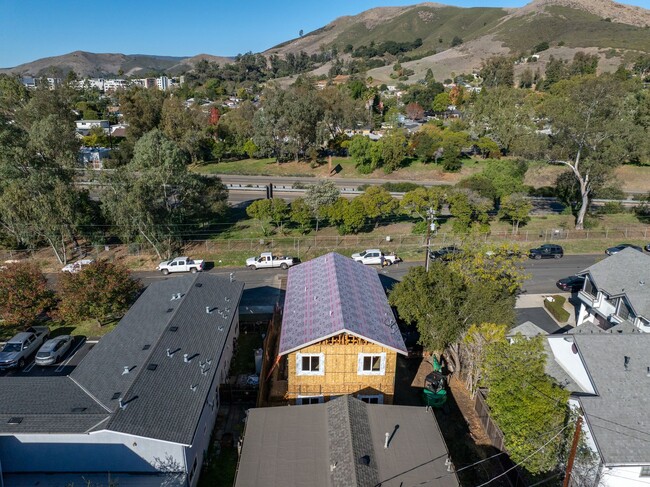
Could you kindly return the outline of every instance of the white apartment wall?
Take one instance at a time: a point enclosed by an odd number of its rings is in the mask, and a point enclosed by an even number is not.
[[[145,472],[151,473],[160,470],[185,471],[185,458],[182,445],[109,431],[100,431],[95,433],[85,434],[21,434],[0,437],[0,458],[5,472]]]
[[[554,337],[548,336],[547,340],[553,352],[555,359],[564,370],[585,392],[595,394],[595,390],[587,373],[587,371],[578,353],[574,353],[573,348],[574,342],[568,341],[563,337]]]
[[[184,453],[186,460],[188,479],[188,486],[195,487],[198,481],[204,459],[208,449],[212,432],[214,427],[219,406],[219,386],[223,383],[228,374],[230,363],[233,355],[234,345],[234,339],[238,337],[239,333],[239,316],[237,312],[235,314],[215,376],[210,393],[204,405],[191,447],[186,447]],[[194,471],[190,479],[190,472]],[[193,467],[196,460],[196,468]]]

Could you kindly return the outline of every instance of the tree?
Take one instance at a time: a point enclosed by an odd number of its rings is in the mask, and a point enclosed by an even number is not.
[[[380,144],[363,135],[355,135],[350,140],[348,144],[348,152],[355,163],[355,167],[363,174],[371,174],[375,169],[381,165],[382,161],[382,148]]]
[[[209,122],[209,116],[200,106],[194,105],[186,107],[181,97],[173,97],[164,100],[161,113],[160,127],[164,135],[175,143],[190,156],[190,163],[196,163],[208,159],[210,153],[209,148],[211,139],[208,132]]]
[[[343,197],[339,197],[335,203],[327,207],[327,216],[330,221],[337,226],[338,230],[342,234],[356,233],[364,227],[366,223],[366,217],[364,205],[359,196],[351,201]]]
[[[482,68],[480,71],[480,76],[483,80],[483,86],[487,88],[502,86],[512,87],[514,84],[514,65],[513,60],[505,56],[492,56],[483,62]]]
[[[0,316],[3,320],[4,325],[15,325],[27,326],[35,322],[40,316],[51,308],[55,302],[53,293],[47,287],[47,281],[43,273],[35,264],[23,262],[7,264],[5,269],[0,270]]]
[[[494,186],[495,190],[495,202],[497,203],[504,197],[514,193],[523,193],[525,189],[524,186],[524,177],[528,168],[526,161],[520,160],[511,160],[505,159],[503,160],[495,160],[489,161],[481,174],[490,180]]]
[[[462,44],[463,42],[462,38],[461,38],[458,36],[454,36],[451,42],[450,47],[452,47],[452,48]]]
[[[388,132],[379,142],[380,143],[384,172],[388,174],[399,168],[403,162],[406,156],[407,141],[404,133],[400,130],[395,129]]]
[[[160,123],[165,95],[164,91],[139,88],[133,88],[127,91],[120,92],[119,97],[119,104],[125,120],[128,124],[127,133],[127,137],[131,140],[133,144],[146,133],[158,127]]]
[[[468,233],[472,231],[486,232],[489,231],[489,218],[488,211],[493,208],[493,204],[489,199],[482,197],[470,190],[456,190],[448,196],[451,214],[454,218],[452,222],[452,228],[459,233]]]
[[[472,324],[463,337],[461,345],[461,360],[465,378],[466,386],[472,398],[475,396],[479,383],[482,378],[481,370],[484,365],[485,357],[489,346],[493,343],[506,339],[507,326],[493,323],[482,323],[480,324]]]
[[[581,51],[575,53],[573,60],[569,68],[569,76],[584,75],[595,75],[598,67],[599,57],[597,54],[588,54]]]
[[[422,120],[424,117],[424,109],[417,103],[413,102],[406,105],[405,112],[407,117],[413,120]]]
[[[399,206],[398,200],[397,202],[386,189],[380,186],[370,186],[363,194],[355,198],[361,202],[364,211],[363,212],[368,219],[375,221],[375,226],[378,226],[378,219],[387,217],[393,214]]]
[[[448,107],[451,103],[450,95],[446,92],[442,92],[435,96],[433,101],[432,106],[433,111],[439,113],[446,112],[448,109]]]
[[[291,203],[290,213],[289,217],[290,221],[298,225],[300,228],[303,234],[307,232],[305,231],[310,228],[311,223],[312,219],[312,213],[310,208],[305,202],[303,198],[298,198]]]
[[[550,163],[564,165],[571,169],[579,185],[581,197],[581,203],[576,216],[576,229],[583,229],[585,216],[594,190],[603,184],[616,166],[630,158],[629,145],[625,140],[631,135],[638,134],[634,127],[634,109],[636,105],[633,94],[636,86],[633,82],[623,82],[610,75],[575,77],[569,80],[560,81],[553,86],[543,105],[543,115],[547,117],[552,128],[548,149],[545,154]]]
[[[501,157],[501,153],[498,145],[495,141],[488,137],[483,136],[478,139],[476,145],[484,159],[487,158],[497,158],[497,159]]]
[[[137,296],[142,287],[139,281],[132,279],[127,268],[120,264],[112,263],[104,260],[100,260],[82,268],[78,273],[66,273],[61,276],[58,289],[60,298],[58,312],[63,319],[68,322],[77,322],[85,320],[97,320],[100,324],[107,318],[117,318],[127,311]]]
[[[135,145],[133,159],[119,170],[105,176],[102,207],[108,219],[124,242],[144,241],[151,245],[159,258],[170,255],[176,245],[189,230],[189,225],[207,222],[220,215],[226,209],[227,190],[218,178],[205,178],[187,170],[186,155],[177,144],[165,137],[160,130],[156,129],[144,135]]]
[[[415,324],[420,334],[420,341],[426,350],[432,352],[444,351],[451,369],[460,373],[462,365],[460,359],[460,342],[462,337],[472,324],[478,324],[486,322],[497,322],[509,325],[514,321],[514,297],[505,292],[496,283],[484,282],[469,283],[462,276],[441,262],[432,262],[428,273],[423,267],[411,268],[402,281],[396,284],[389,296],[390,305],[395,306],[400,317],[408,323]]]
[[[419,187],[406,193],[400,202],[400,206],[404,212],[412,216],[416,216],[426,221],[429,219],[429,213],[434,212],[438,215],[446,199],[446,194],[444,188],[438,187]]]
[[[246,209],[247,215],[258,220],[262,229],[263,235],[267,236],[269,233],[269,229],[267,225],[271,220],[272,205],[270,199],[262,199],[252,202]]]
[[[491,415],[504,434],[505,447],[514,462],[522,462],[528,472],[535,474],[551,471],[556,468],[564,445],[565,436],[561,435],[552,436],[563,429],[567,415],[569,392],[560,387],[545,373],[546,353],[543,346],[544,338],[540,336],[528,339],[518,334],[510,344],[507,340],[498,340],[489,346],[483,368],[484,384],[488,388],[487,403],[490,408]],[[540,450],[541,444],[546,446]]]
[[[512,234],[517,235],[520,224],[524,224],[530,220],[530,213],[533,207],[531,202],[525,198],[523,194],[519,193],[515,193],[502,198],[499,210],[499,218],[509,220],[512,224]]]
[[[305,193],[304,200],[305,204],[309,207],[312,212],[312,214],[316,219],[316,232],[318,232],[319,222],[324,210],[330,205],[334,204],[338,199],[340,195],[340,191],[332,181],[322,181],[322,180],[315,184],[309,185]]]

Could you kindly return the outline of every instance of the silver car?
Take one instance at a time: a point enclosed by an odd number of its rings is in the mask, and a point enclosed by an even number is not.
[[[51,365],[59,361],[68,351],[72,343],[72,337],[68,335],[63,335],[47,340],[41,347],[36,354],[35,361],[36,365],[43,366]]]

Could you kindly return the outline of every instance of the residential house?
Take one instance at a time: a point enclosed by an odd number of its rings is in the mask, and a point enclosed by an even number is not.
[[[457,487],[459,483],[449,461],[448,451],[434,415],[425,408],[368,404],[347,395],[322,404],[316,404],[298,408],[290,406],[249,410],[236,480],[235,487],[263,486],[268,487],[302,486],[319,487],[342,486],[375,487],[392,487],[422,485],[434,485],[438,487]]]
[[[151,283],[112,332],[103,337],[70,373],[65,366],[41,375],[11,374],[0,377],[0,484],[9,487],[30,481],[32,485],[66,485],[88,484],[93,475],[110,473],[112,484],[127,485],[140,477],[136,485],[174,485],[192,487],[196,485],[219,407],[219,385],[225,382],[239,329],[238,307],[244,284],[205,273],[199,273]]]
[[[335,396],[351,394],[367,402],[392,404],[393,400],[397,354],[407,355],[406,347],[376,270],[336,253],[330,253],[289,269],[280,335],[278,357],[284,361],[287,378],[287,397],[291,403],[300,404],[322,402]]]
[[[101,128],[107,135],[110,130],[110,122],[107,120],[75,120],[77,134],[83,135],[84,136],[88,135],[93,128]]]
[[[632,325],[644,332],[650,332],[650,256],[631,248],[627,248],[591,266],[578,274],[585,276],[584,288],[577,294],[580,301],[580,309],[577,321],[577,326],[581,326],[588,322],[594,324],[604,330],[627,325]]]
[[[633,328],[633,333],[581,333],[572,335],[556,336],[551,335],[546,338],[552,350],[553,362],[566,378],[560,382],[573,393],[569,402],[584,418],[585,443],[594,454],[594,460],[587,465],[580,465],[577,475],[588,476],[573,485],[591,485],[601,487],[633,487],[644,484],[650,484],[650,450],[647,445],[650,434],[650,422],[644,405],[650,396],[650,363],[647,356],[650,345],[650,335]]]

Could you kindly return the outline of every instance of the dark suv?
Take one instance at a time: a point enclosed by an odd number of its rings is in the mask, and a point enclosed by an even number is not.
[[[561,246],[552,244],[544,244],[539,247],[531,249],[529,250],[528,257],[532,259],[553,258],[559,259],[563,257],[563,249]]]

